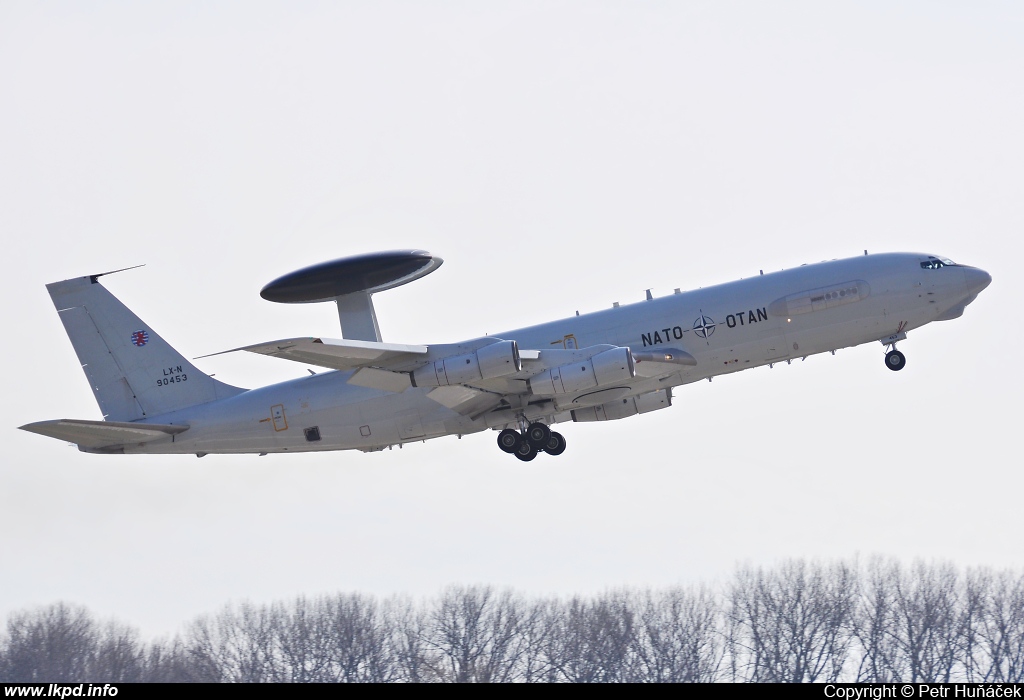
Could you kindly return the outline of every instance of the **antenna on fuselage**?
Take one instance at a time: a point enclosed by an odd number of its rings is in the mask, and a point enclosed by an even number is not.
[[[137,265],[116,270],[89,275],[89,279],[93,284],[97,283],[97,279],[100,277],[120,272],[139,268],[145,266],[145,264]]]

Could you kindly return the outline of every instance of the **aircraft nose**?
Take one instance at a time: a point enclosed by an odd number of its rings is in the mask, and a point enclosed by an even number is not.
[[[963,270],[968,291],[972,295],[976,295],[986,288],[991,283],[992,279],[990,275],[985,271],[974,267],[965,266]]]

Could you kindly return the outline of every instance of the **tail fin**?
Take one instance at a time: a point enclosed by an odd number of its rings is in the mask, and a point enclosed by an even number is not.
[[[245,390],[218,381],[198,370],[98,282],[100,274],[48,284],[47,288],[92,388],[106,421],[133,421],[238,394]]]

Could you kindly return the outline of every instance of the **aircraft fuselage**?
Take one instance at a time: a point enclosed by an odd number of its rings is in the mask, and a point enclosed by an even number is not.
[[[905,253],[869,255],[813,264],[616,307],[493,335],[504,340],[515,340],[522,349],[584,348],[601,344],[629,347],[633,352],[668,350],[688,352],[697,362],[670,375],[632,382],[633,394],[660,390],[746,369],[881,340],[936,321],[958,317],[990,279],[986,273],[964,265],[921,267],[927,256]],[[270,453],[356,449],[369,451],[446,435],[470,434],[501,426],[502,417],[462,415],[428,398],[428,388],[413,388],[397,393],[348,384],[353,372],[329,371],[256,389],[172,413],[149,417],[143,422],[189,425],[187,432],[123,449],[125,453]],[[531,420],[568,421],[573,406],[570,400],[534,405]],[[309,440],[313,428],[318,439]]]

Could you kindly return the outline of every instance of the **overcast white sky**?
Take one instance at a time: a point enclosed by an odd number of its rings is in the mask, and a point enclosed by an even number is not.
[[[540,594],[592,593],[613,586],[711,582],[729,577],[737,563],[771,564],[787,557],[842,558],[875,554],[1017,569],[1024,563],[1020,457],[1024,165],[1024,5],[1014,2],[521,2],[39,3],[2,0],[0,4],[0,234],[3,238],[2,457],[0,461],[0,613],[66,599],[160,635],[227,602],[342,591],[431,595],[448,583],[488,583]],[[375,298],[385,341],[448,342],[640,299],[646,287],[660,295],[818,260],[882,251],[927,251],[987,269],[995,280],[961,319],[915,331],[902,346],[909,364],[900,374],[884,369],[881,345],[867,346],[680,388],[670,410],[607,424],[566,425],[567,453],[524,464],[497,450],[492,433],[433,441],[390,452],[276,456],[126,457],[90,455],[15,427],[38,419],[101,417],[43,284],[145,262],[147,267],[104,279],[108,287],[188,357],[292,335],[340,335],[331,305],[273,305],[257,296],[265,282],[301,266],[364,251],[424,247],[447,262],[432,276]],[[225,381],[250,387],[306,374],[303,366],[258,356],[224,355],[196,363]]]

